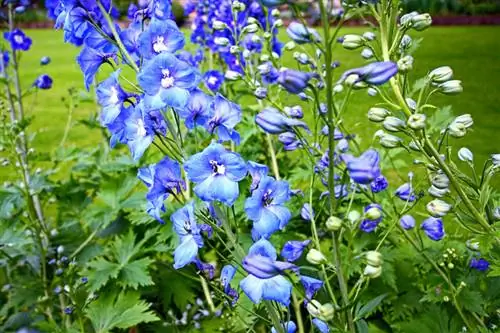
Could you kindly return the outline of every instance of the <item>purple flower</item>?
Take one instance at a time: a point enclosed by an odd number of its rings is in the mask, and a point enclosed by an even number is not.
[[[33,84],[33,86],[35,86],[40,89],[45,89],[43,90],[50,89],[52,86],[53,81],[52,79],[49,75],[45,74],[43,74],[39,76]]]
[[[281,252],[281,256],[287,261],[289,262],[293,262],[299,259],[301,256],[305,248],[309,245],[311,241],[310,240],[307,240],[303,241],[287,241],[283,247]]]
[[[400,224],[403,229],[408,230],[414,228],[415,224],[415,219],[410,215],[403,215],[400,220]]]
[[[313,325],[321,332],[319,333],[329,333],[330,331],[329,327],[327,323],[317,318],[316,318],[312,320]]]
[[[284,110],[287,114],[289,116],[292,118],[302,119],[304,115],[303,112],[302,107],[299,105],[291,107],[285,107]]]
[[[429,238],[435,241],[439,241],[440,240],[444,237],[445,233],[444,231],[443,222],[441,218],[429,217],[422,223],[421,227]]]
[[[267,176],[269,172],[269,168],[265,165],[261,164],[251,161],[249,161],[248,164],[248,170],[252,178],[252,182],[250,188],[252,192],[259,186],[261,179]]]
[[[278,134],[283,133],[289,131],[293,132],[293,127],[301,127],[309,131],[308,127],[304,122],[294,119],[286,117],[277,110],[269,107],[264,109],[256,116],[255,120],[257,124],[265,131],[272,134]]]
[[[101,122],[103,125],[107,125],[113,122],[118,116],[121,111],[122,105],[124,101],[128,96],[128,95],[121,87],[119,83],[118,78],[120,74],[120,69],[119,71],[114,72],[105,80],[100,83],[97,87],[96,92],[98,103],[102,107],[102,111],[100,117]]]
[[[400,199],[405,201],[412,202],[416,200],[416,197],[413,191],[413,189],[410,183],[405,183],[399,187],[395,192],[395,195],[399,197]]]
[[[220,280],[223,287],[224,293],[225,293],[232,298],[233,298],[232,304],[235,305],[239,297],[239,295],[236,290],[232,288],[230,283],[233,279],[236,272],[236,268],[234,266],[230,265],[226,265],[222,268],[221,273]]]
[[[354,157],[349,154],[342,154],[341,157],[344,162],[345,162],[351,178],[353,181],[359,184],[369,184],[375,179],[380,176],[379,155],[377,151],[373,149],[369,149],[362,154],[358,157]]]
[[[279,72],[279,76],[277,81],[284,89],[293,94],[298,94],[302,92],[307,86],[309,82],[315,75],[314,73],[308,73],[294,70],[290,69],[285,69]]]
[[[489,263],[486,259],[482,258],[472,258],[469,265],[470,267],[479,271],[485,271],[489,269]]]
[[[348,76],[353,75],[357,75],[358,77],[357,81],[360,82],[361,81],[367,83],[367,84],[378,85],[384,84],[398,72],[398,67],[396,63],[389,61],[384,62],[374,62],[362,67],[349,70],[345,72],[342,76],[340,80],[341,82],[345,80]]]
[[[388,183],[386,178],[382,175],[380,175],[371,182],[370,185],[371,189],[373,193],[378,193],[384,190],[388,187]]]
[[[295,133],[291,132],[285,132],[280,134],[279,133],[278,140],[284,145],[283,149],[286,151],[291,151],[295,150],[301,146],[301,142],[297,137]]]
[[[324,282],[318,279],[307,276],[301,275],[300,280],[305,290],[305,299],[304,301],[307,305],[307,301],[308,301],[312,300],[317,291],[322,288]]]
[[[109,61],[109,59],[114,57],[114,53],[107,53],[91,48],[85,45],[77,58],[77,62],[79,65],[84,75],[85,89],[89,90],[91,85],[94,80],[95,75],[100,66],[104,63]]]
[[[190,95],[187,103],[184,108],[175,109],[179,116],[185,120],[185,124],[188,129],[192,129],[198,126],[208,126],[208,121],[212,115],[212,110],[211,105],[213,101],[213,98],[202,91],[196,88]]]
[[[19,29],[15,29],[13,30],[4,32],[4,38],[10,43],[11,47],[14,51],[20,50],[23,51],[27,51],[30,49],[32,42],[31,38],[25,35],[23,31]]]
[[[235,144],[239,144],[240,140],[240,135],[234,128],[241,120],[242,114],[240,106],[228,100],[218,93],[213,100],[211,107],[213,110],[213,116],[208,122],[208,130],[212,133],[216,131],[220,141],[224,142],[232,140]]]

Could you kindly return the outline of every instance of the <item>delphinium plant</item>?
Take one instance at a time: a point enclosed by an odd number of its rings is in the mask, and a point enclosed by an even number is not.
[[[247,0],[192,1],[186,5],[186,13],[193,13],[192,32],[181,31],[171,19],[170,1],[151,0],[130,5],[127,25],[119,24],[111,1],[48,1],[49,14],[63,32],[65,41],[82,48],[76,60],[82,71],[86,89],[93,89],[101,109],[99,121],[109,132],[111,146],[126,145],[138,169],[137,176],[147,190],[144,211],[158,223],[151,223],[131,202],[117,197],[135,187],[127,172],[114,176],[114,187],[103,189],[100,199],[109,205],[104,209],[92,208],[105,216],[113,209],[115,240],[103,242],[94,237],[103,227],[93,223],[86,231],[89,235],[74,256],[75,275],[84,279],[88,302],[71,296],[72,306],[62,329],[101,332],[134,326],[159,332],[194,330],[240,332],[355,332],[490,331],[498,324],[498,193],[493,185],[500,158],[495,154],[479,169],[469,148],[453,149],[452,143],[465,137],[474,122],[469,114],[452,118],[448,108],[432,105],[434,94],[455,95],[464,89],[448,66],[430,70],[424,78],[414,78],[412,72],[414,44],[410,35],[420,34],[433,23],[429,14],[401,14],[398,1],[343,2],[341,8],[330,1],[314,1],[321,15],[321,27],[308,27],[299,1]],[[367,111],[368,120],[382,125],[374,136],[349,127],[354,96],[369,93],[374,106]],[[343,50],[360,50],[367,63],[357,68],[343,70],[335,55]],[[202,287],[191,291],[192,300],[169,309],[159,304],[160,295],[182,296],[194,281]],[[364,34],[343,34],[342,25],[351,18],[371,18]],[[162,273],[174,267],[185,279],[185,283],[162,278]],[[293,14],[292,22],[283,22],[279,6],[286,5]],[[82,258],[83,248],[91,250]]]

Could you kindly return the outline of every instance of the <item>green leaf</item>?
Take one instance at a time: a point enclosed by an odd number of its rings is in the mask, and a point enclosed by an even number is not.
[[[368,302],[358,310],[355,317],[359,319],[364,318],[372,312],[383,300],[387,295],[388,294],[383,294],[376,297]]]
[[[360,333],[369,333],[369,329],[368,325],[365,320],[363,320],[361,319],[355,323],[356,325],[356,331]]]
[[[92,272],[89,277],[89,288],[93,291],[97,290],[107,283],[111,279],[117,277],[120,271],[120,267],[115,263],[109,262],[103,258],[99,258],[89,263],[90,269]]]
[[[131,262],[124,266],[120,272],[119,284],[125,287],[129,286],[135,289],[140,286],[145,286],[154,284],[152,279],[148,272],[148,266],[154,261],[148,258],[145,258]]]
[[[473,291],[469,289],[465,288],[458,294],[458,302],[467,310],[471,312],[476,313],[482,316],[486,316],[488,314],[484,310],[482,306],[485,302],[480,292],[476,291]]]
[[[152,311],[149,311],[149,304],[141,300],[138,293],[121,293],[117,295],[113,294],[103,295],[97,300],[89,305],[86,312],[96,332],[101,333],[109,332],[112,328],[120,328],[125,329],[136,325],[140,323],[145,323],[160,320]]]

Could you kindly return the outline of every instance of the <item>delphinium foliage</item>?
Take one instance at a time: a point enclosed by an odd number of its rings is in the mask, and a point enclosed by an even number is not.
[[[412,75],[416,39],[433,23],[428,13],[400,13],[399,1],[348,1],[338,5],[331,1],[241,0],[187,1],[184,11],[192,17],[191,31],[180,30],[173,20],[169,0],[143,1],[129,5],[128,22],[118,21],[112,1],[47,1],[49,15],[63,32],[64,40],[80,48],[77,62],[82,71],[85,89],[94,91],[100,110],[98,121],[106,130],[111,148],[126,146],[132,161],[117,163],[113,174],[92,178],[99,192],[72,217],[74,224],[65,223],[74,250],[68,258],[63,247],[53,245],[37,212],[37,191],[21,187],[33,216],[26,221],[39,241],[30,263],[42,283],[31,283],[43,289],[27,324],[45,331],[105,332],[119,328],[160,332],[199,330],[237,332],[423,332],[494,331],[498,324],[498,297],[500,268],[498,259],[500,211],[494,176],[499,172],[500,156],[494,153],[481,167],[475,163],[472,151],[461,147],[474,122],[469,114],[452,117],[449,107],[433,105],[434,94],[457,95],[464,89],[450,67],[431,68],[422,79]],[[353,102],[361,94],[369,94],[373,107],[366,111],[368,121],[380,124],[377,132],[350,128]],[[347,68],[335,58],[344,48],[367,60],[359,68]],[[345,34],[342,26],[351,18],[369,18],[363,34]],[[308,27],[303,5],[319,8],[321,26]],[[25,35],[11,28],[6,37],[15,53]],[[285,25],[282,7],[294,14]],[[40,76],[35,85],[41,89],[49,80]],[[73,200],[88,197],[89,188]],[[70,229],[81,228],[85,237]]]

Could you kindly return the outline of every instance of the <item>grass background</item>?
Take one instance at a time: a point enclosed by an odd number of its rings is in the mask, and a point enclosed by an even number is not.
[[[414,55],[415,60],[412,78],[422,77],[431,69],[444,65],[450,65],[455,73],[455,78],[463,81],[464,92],[457,96],[436,96],[430,101],[439,106],[451,104],[455,115],[471,113],[475,121],[474,130],[464,139],[458,139],[454,146],[466,146],[473,150],[478,164],[483,162],[490,154],[500,152],[500,142],[498,136],[500,125],[497,118],[500,114],[500,78],[499,43],[500,27],[486,26],[466,26],[462,27],[433,27],[423,33],[413,34],[414,38],[424,37],[420,47]],[[21,74],[22,81],[26,86],[32,83],[39,74],[48,73],[54,79],[53,88],[48,91],[40,91],[37,96],[29,96],[25,105],[36,104],[32,112],[34,119],[33,127],[38,133],[33,146],[40,151],[49,152],[55,148],[62,138],[67,117],[67,108],[62,100],[67,94],[68,87],[83,89],[83,77],[75,60],[79,50],[71,45],[63,43],[62,32],[51,30],[29,30],[25,32],[33,39],[33,45],[30,51],[23,54]],[[366,91],[355,92],[347,114],[348,128],[366,138],[375,132],[376,127],[370,124],[366,117],[367,110],[375,103],[374,99],[367,96]],[[75,121],[87,118],[98,109],[92,102],[80,104],[73,114],[73,125],[66,143],[70,145],[86,146],[94,144],[100,139],[99,134],[88,130],[82,125],[78,125]],[[358,52],[346,51],[338,46],[336,59],[342,64],[339,70],[343,71],[364,63]],[[341,33],[363,33],[367,28],[345,28]],[[39,61],[42,56],[51,56],[52,62],[47,66],[40,66]],[[286,61],[290,67],[296,66],[290,56]],[[5,178],[5,171],[0,171],[1,178]]]

